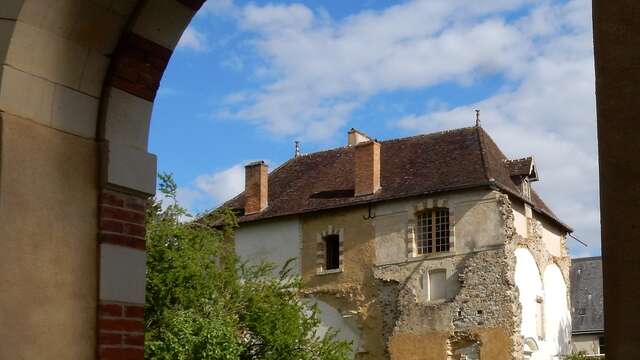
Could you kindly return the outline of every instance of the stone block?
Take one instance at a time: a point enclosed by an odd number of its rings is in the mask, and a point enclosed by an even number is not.
[[[141,150],[146,151],[148,143],[148,134],[153,103],[118,89],[111,87],[106,95],[106,110],[104,116],[104,139],[111,141],[115,141]]]
[[[0,110],[29,119],[50,126],[51,122],[52,108],[54,89],[54,84],[43,79],[21,71],[10,66],[4,65],[0,73]]]
[[[94,138],[96,134],[96,128],[99,104],[99,99],[60,85],[55,85],[53,100],[52,119],[51,126],[58,129],[88,138]]]
[[[100,282],[99,299],[102,301],[116,301],[142,304],[145,300],[145,278],[146,256],[145,252],[140,250],[109,244],[100,244]]]
[[[174,49],[178,42],[183,31],[187,26],[195,13],[193,10],[175,0],[150,0],[145,3],[140,11],[140,15],[134,22],[132,31],[136,34],[148,39],[169,49]]]
[[[102,148],[103,154],[103,182],[107,185],[113,185],[151,195],[155,194],[156,184],[156,174],[157,160],[155,155],[128,145],[115,142],[105,141]]]
[[[100,97],[103,87],[105,78],[109,65],[109,58],[95,51],[90,51],[82,76],[79,90],[95,97]]]
[[[79,89],[84,68],[88,55],[90,51],[66,39],[57,36],[52,33],[24,23],[18,22],[15,27],[11,45],[8,50],[6,58],[6,63],[18,69],[75,89]]]

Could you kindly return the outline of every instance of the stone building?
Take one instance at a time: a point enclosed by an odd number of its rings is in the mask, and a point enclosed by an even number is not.
[[[246,166],[246,191],[224,204],[239,211],[240,228],[235,236],[236,251],[244,257],[281,264],[295,257],[295,269],[306,283],[305,295],[319,304],[323,324],[340,330],[340,337],[353,341],[354,359],[492,359],[557,359],[569,350],[571,327],[568,291],[570,261],[565,244],[565,235],[572,230],[559,220],[530,186],[538,179],[538,171],[532,157],[509,161],[482,127],[478,126],[380,142],[353,128],[349,133],[347,146],[294,157],[269,174],[266,163],[256,162]]]
[[[589,355],[605,355],[604,320],[602,262],[601,257],[588,257],[582,258],[572,259],[570,278],[571,284],[572,341],[572,350],[575,352],[583,352]]]

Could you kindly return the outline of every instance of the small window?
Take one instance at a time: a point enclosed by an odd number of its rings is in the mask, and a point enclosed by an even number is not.
[[[429,271],[428,275],[429,279],[428,293],[428,297],[429,301],[439,300],[446,299],[446,270],[441,269]]]
[[[446,208],[437,208],[424,211],[418,215],[417,224],[417,235],[416,250],[418,255],[442,252],[448,252],[450,249],[449,210]]]
[[[334,270],[340,268],[340,240],[339,235],[329,235],[324,237],[325,247],[325,270]]]
[[[604,336],[600,336],[602,337],[599,337],[599,355],[604,355],[606,354],[605,349],[605,340]]]

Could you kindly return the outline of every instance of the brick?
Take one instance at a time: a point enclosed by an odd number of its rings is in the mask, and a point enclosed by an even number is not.
[[[101,332],[99,335],[99,344],[102,345],[121,345],[123,341],[122,336],[121,334],[117,333],[107,333]]]
[[[106,319],[102,318],[104,319],[99,319],[99,329],[102,331],[113,331],[136,332],[144,332],[143,320],[127,319]]]
[[[125,205],[126,208],[134,210],[141,212],[145,212],[146,210],[147,199],[142,199],[130,197],[126,200]]]
[[[123,225],[124,231],[122,231],[126,234],[131,235],[138,237],[144,237],[146,232],[145,226],[135,224],[131,224],[127,223]]]
[[[100,218],[105,219],[112,219],[141,224],[145,224],[145,214],[141,212],[108,206],[101,205],[100,210]]]
[[[144,306],[142,305],[127,305],[125,309],[125,317],[130,318],[144,318]]]
[[[102,348],[100,351],[100,360],[144,360],[144,349],[136,348]]]
[[[144,346],[144,335],[125,335],[124,339],[124,343],[127,345],[138,346]]]
[[[106,82],[119,89],[149,101],[153,101],[160,83],[164,71],[172,53],[171,50],[133,33],[129,33],[124,35],[115,54],[112,69]]]
[[[105,231],[120,233],[124,233],[124,223],[121,222],[116,220],[105,219],[101,219],[100,222],[100,230]]]
[[[104,204],[113,206],[117,207],[121,207],[124,206],[124,200],[122,196],[112,192],[107,191],[103,191],[101,195],[100,202],[100,204]]]
[[[100,316],[121,317],[123,314],[123,309],[122,305],[118,304],[100,304],[99,307],[99,314]]]

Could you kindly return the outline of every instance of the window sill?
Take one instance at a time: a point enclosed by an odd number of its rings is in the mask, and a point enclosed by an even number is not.
[[[343,272],[343,269],[339,268],[337,269],[333,269],[321,271],[318,271],[317,270],[316,275],[324,275],[335,274]]]
[[[450,257],[456,255],[457,255],[454,250],[451,250],[447,252],[442,252],[426,254],[421,254],[412,256],[408,259],[413,260],[428,259],[437,258],[441,258]]]

